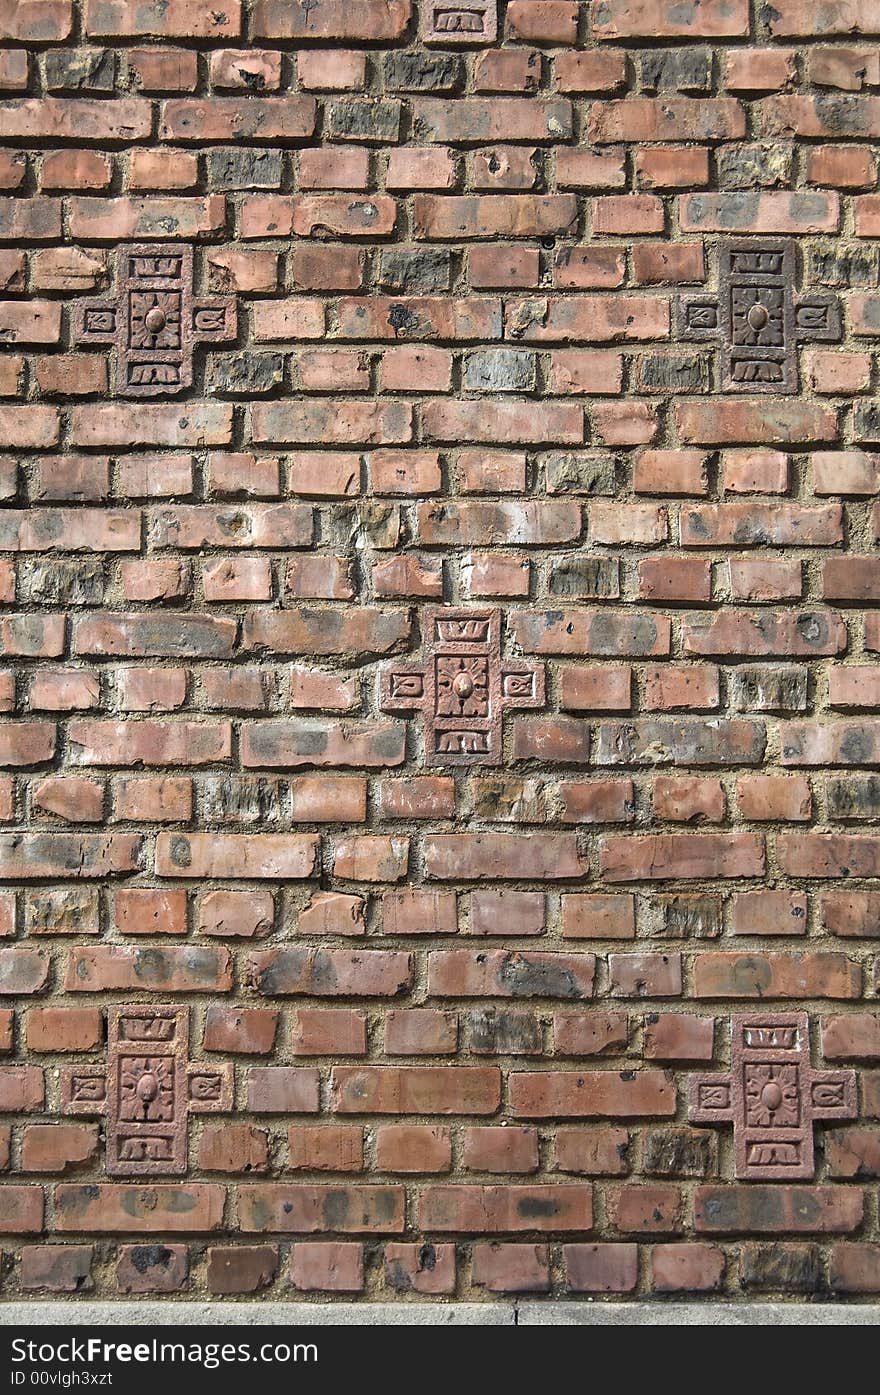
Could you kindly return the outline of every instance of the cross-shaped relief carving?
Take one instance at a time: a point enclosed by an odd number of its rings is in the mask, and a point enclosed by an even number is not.
[[[188,1115],[198,1113],[225,1113],[233,1108],[233,1066],[188,1062],[189,1010],[184,1006],[118,1006],[109,1009],[107,1064],[64,1067],[62,1074],[62,1112],[73,1115],[106,1115],[106,1172],[118,1176],[184,1174],[187,1167]]]
[[[841,336],[841,317],[837,297],[827,293],[795,294],[796,254],[794,241],[754,238],[748,241],[730,241],[719,244],[719,288],[717,296],[695,295],[678,299],[679,335],[681,339],[716,342],[720,349],[721,391],[791,393],[798,390],[797,347],[800,342],[837,341]]]
[[[188,243],[174,244],[132,244],[121,247],[117,254],[116,296],[112,299],[89,298],[76,305],[74,340],[85,346],[109,346],[115,350],[115,393],[120,396],[143,398],[175,395],[191,385],[193,378],[193,354],[195,345],[233,340],[236,333],[236,307],[232,297],[196,298],[193,293],[193,249]]]
[[[814,1174],[814,1123],[855,1119],[857,1110],[855,1073],[850,1070],[816,1070],[810,1060],[809,1017],[805,1014],[768,1013],[733,1017],[730,1074],[708,1074],[692,1077],[690,1084],[690,1121],[703,1124],[733,1123],[736,1177],[748,1180],[781,1180],[811,1178]]]
[[[507,709],[540,709],[545,703],[544,663],[501,659],[501,613],[499,609],[463,610],[434,608],[425,611],[424,656],[422,663],[396,664],[382,674],[380,700],[382,709],[391,712],[422,711],[427,761],[438,764],[499,764],[502,757],[502,717]]]

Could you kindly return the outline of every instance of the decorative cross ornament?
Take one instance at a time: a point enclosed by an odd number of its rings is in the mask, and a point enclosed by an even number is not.
[[[501,613],[499,609],[465,610],[431,608],[425,612],[424,659],[421,664],[399,664],[384,671],[381,681],[380,702],[382,710],[392,712],[423,711],[426,757],[431,764],[499,764],[502,756],[502,716],[506,709],[535,709],[545,705],[544,664],[537,662],[501,659]]]
[[[107,1065],[67,1066],[62,1073],[62,1109],[69,1114],[106,1116],[106,1173],[119,1176],[181,1174],[186,1173],[188,1114],[229,1112],[233,1106],[233,1070],[231,1066],[187,1062],[190,1011],[184,1006],[135,1006],[109,1009]]]
[[[714,341],[720,346],[721,391],[792,393],[798,390],[797,347],[800,342],[835,341],[841,337],[841,318],[837,297],[824,293],[795,295],[796,253],[794,241],[723,241],[719,246],[719,295],[681,297],[678,303],[679,336],[685,340]]]
[[[701,1075],[690,1079],[690,1121],[705,1124],[733,1123],[736,1177],[743,1179],[768,1181],[811,1178],[814,1174],[814,1123],[855,1119],[857,1110],[855,1073],[850,1070],[815,1070],[810,1059],[809,1019],[806,1013],[757,1014],[732,1018],[731,1068],[728,1075]]]
[[[207,299],[193,297],[193,250],[189,244],[129,244],[118,249],[116,298],[111,300],[87,299],[77,305],[74,332],[75,341],[83,345],[110,346],[115,350],[115,391],[118,396],[144,398],[175,395],[192,385],[193,355],[195,345],[233,340],[236,333],[236,307],[232,297]]]
[[[498,32],[497,0],[465,0],[459,5],[453,0],[423,0],[421,38],[429,44],[457,45],[495,43]]]

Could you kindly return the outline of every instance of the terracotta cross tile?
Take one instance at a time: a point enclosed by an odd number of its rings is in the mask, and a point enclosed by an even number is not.
[[[68,1114],[106,1116],[106,1172],[117,1176],[182,1174],[186,1172],[188,1115],[194,1113],[223,1113],[233,1109],[233,1067],[208,1063],[188,1063],[189,1009],[175,1006],[117,1006],[109,1009],[107,1065],[67,1066],[62,1072],[62,1110]]]
[[[681,297],[678,307],[680,337],[688,340],[716,342],[720,348],[722,391],[793,393],[798,389],[797,345],[804,342],[835,341],[841,338],[841,316],[837,297],[829,293],[795,294],[797,267],[795,243],[791,240],[769,241],[762,239],[751,242],[723,242],[719,244],[718,295]]]
[[[85,346],[111,346],[115,351],[115,393],[120,396],[144,398],[175,395],[193,384],[193,351],[197,344],[222,342],[234,338],[236,330],[236,306],[230,297],[204,299],[193,296],[193,248],[187,243],[174,244],[131,244],[122,246],[117,253],[117,282],[115,298],[82,300],[76,308],[74,338]]]
[[[813,1123],[849,1120],[857,1115],[855,1072],[848,1070],[816,1070],[811,1063],[808,1014],[769,1013],[733,1017],[730,1073],[693,1076],[690,1083],[690,1121],[708,1124],[733,1123],[736,1177],[749,1180],[782,1180],[811,1178],[814,1174]]]
[[[423,711],[426,761],[430,764],[499,764],[502,758],[502,719],[505,709],[535,709],[544,706],[544,665],[538,662],[503,660],[501,654],[501,613],[498,609],[460,610],[438,608],[426,611],[424,622],[425,659],[421,663],[396,665],[386,670],[382,677],[380,706],[386,711]]]

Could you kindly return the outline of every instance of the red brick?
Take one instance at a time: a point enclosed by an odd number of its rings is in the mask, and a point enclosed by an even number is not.
[[[17,1235],[40,1234],[43,1228],[44,1206],[44,1196],[42,1187],[31,1185],[16,1185],[4,1184],[3,1190],[4,1206],[0,1216],[0,1234]]]
[[[723,952],[696,955],[693,968],[693,993],[696,998],[786,998],[797,999],[819,997],[847,999],[859,996],[861,979],[859,967],[844,955],[831,951],[818,951],[814,953],[772,953],[740,954]]]
[[[638,1247],[633,1244],[613,1244],[601,1243],[592,1245],[584,1244],[563,1245],[563,1254],[567,1291],[577,1293],[632,1293],[638,1284]]]
[[[725,795],[720,780],[714,778],[686,776],[659,776],[654,779],[652,789],[652,806],[656,818],[663,821],[692,823],[697,821],[720,822],[724,817],[726,805]]]
[[[628,1131],[619,1127],[589,1126],[563,1127],[557,1128],[554,1152],[554,1167],[556,1171],[591,1176],[613,1176],[624,1175],[631,1169],[628,1157],[630,1143]]]
[[[479,1186],[457,1184],[449,1186],[427,1186],[422,1191],[419,1203],[419,1225],[423,1230],[441,1233],[489,1233],[525,1231],[559,1232],[591,1230],[593,1219],[591,1188],[587,1185],[525,1186],[521,1185]]]
[[[156,870],[158,875],[194,878],[229,875],[272,880],[309,878],[314,872],[318,841],[314,835],[221,835],[201,834],[187,835],[159,834],[156,848]]]
[[[382,894],[382,932],[394,936],[417,934],[454,934],[458,929],[456,897],[454,893],[440,891],[407,889],[402,891],[390,890]]]
[[[26,1019],[26,1038],[28,1050],[34,1052],[80,1052],[96,1049],[102,1041],[103,1033],[101,1014],[96,1008],[59,1007],[35,1007],[28,1009]]]
[[[540,1073],[516,1072],[509,1076],[510,1106],[512,1116],[525,1118],[570,1117],[597,1118],[661,1117],[674,1115],[676,1106],[674,1086],[669,1076],[660,1071],[644,1070],[632,1072],[601,1071]]]
[[[600,855],[603,873],[607,881],[620,882],[657,879],[714,877],[737,878],[762,875],[764,870],[764,852],[762,838],[748,833],[737,833],[729,835],[699,834],[609,836],[602,840]]]
[[[466,1129],[463,1139],[462,1164],[466,1170],[476,1172],[501,1173],[528,1173],[537,1171],[539,1164],[537,1131],[527,1128],[496,1126],[480,1126]]]
[[[617,997],[671,997],[680,996],[682,992],[682,973],[680,956],[675,953],[624,953],[608,955],[611,995]]]
[[[386,1286],[396,1293],[443,1294],[454,1294],[456,1269],[455,1256],[455,1246],[451,1244],[424,1244],[391,1242],[385,1245],[385,1259],[384,1272]]]
[[[180,1291],[186,1281],[188,1270],[187,1246],[177,1244],[119,1245],[116,1275],[117,1288],[122,1293],[174,1293]]]
[[[704,1293],[716,1291],[722,1287],[725,1269],[725,1257],[723,1251],[714,1246],[681,1243],[653,1247],[651,1251],[651,1283],[654,1291],[660,1293],[676,1293],[689,1292]]]
[[[205,1050],[227,1053],[268,1054],[273,1050],[279,1015],[275,1010],[266,1008],[235,1008],[222,1004],[210,1004],[206,1012],[203,1043]]]
[[[730,923],[732,933],[739,935],[805,935],[807,930],[807,898],[803,893],[770,890],[737,893],[731,898]]]
[[[349,1242],[323,1243],[298,1242],[291,1248],[290,1271],[291,1284],[294,1289],[307,1292],[321,1291],[325,1292],[360,1293],[364,1286],[364,1258],[362,1245]]]
[[[649,1013],[645,1020],[644,1052],[646,1059],[669,1061],[681,1060],[710,1061],[713,1056],[714,1032],[714,1019],[675,1013]]]
[[[836,412],[824,405],[805,402],[763,401],[757,405],[749,402],[708,401],[702,399],[675,401],[673,412],[680,439],[685,444],[713,445],[762,444],[770,438],[782,445],[814,442],[834,442],[838,436]]]
[[[458,1035],[456,1014],[433,1009],[391,1010],[385,1020],[384,1050],[388,1056],[438,1055],[455,1053]]]
[[[735,493],[766,493],[775,494],[788,492],[790,478],[790,467],[788,455],[778,451],[753,449],[755,450],[728,450],[724,456],[724,486],[727,491]]]
[[[248,1083],[248,1108],[252,1113],[262,1114],[317,1113],[319,1109],[319,1074],[315,1068],[275,1067],[251,1067]]]
[[[402,1067],[380,1066],[349,1067],[335,1066],[331,1074],[332,1105],[337,1113],[396,1114],[493,1114],[500,1103],[500,1072],[495,1067]]]
[[[880,1016],[858,1013],[844,1017],[826,1017],[822,1024],[822,1050],[828,1060],[869,1060],[880,1059]]]
[[[404,1188],[398,1185],[264,1184],[238,1186],[240,1226],[243,1233],[305,1234],[326,1231],[348,1234],[400,1234],[404,1227]]]
[[[274,920],[274,905],[271,894],[267,892],[242,892],[231,890],[208,891],[199,901],[196,924],[199,934],[222,938],[261,938],[271,932]]]
[[[97,1124],[77,1124],[29,1125],[22,1132],[21,1168],[23,1172],[49,1173],[60,1175],[94,1163],[99,1149],[99,1136]]]
[[[877,1293],[880,1289],[880,1245],[869,1243],[845,1243],[835,1244],[832,1248],[829,1275],[829,1284],[834,1293]]]
[[[759,821],[804,821],[810,819],[812,808],[812,797],[809,783],[804,777],[750,774],[739,777],[737,785],[737,801],[740,812],[744,818]]]
[[[549,1293],[551,1288],[548,1246],[537,1244],[481,1244],[474,1245],[472,1275],[474,1283],[492,1293]]]
[[[300,914],[297,921],[297,933],[306,935],[327,934],[358,937],[365,934],[364,913],[364,899],[359,896],[333,892],[323,893],[318,891]]]
[[[363,1131],[359,1126],[337,1125],[325,1125],[318,1127],[296,1125],[288,1129],[288,1170],[295,1171],[360,1172],[363,1166]]]
[[[227,951],[210,948],[190,948],[178,946],[165,946],[160,950],[104,945],[73,951],[69,955],[65,983],[68,992],[115,991],[147,987],[152,991],[178,992],[229,991],[232,985],[230,956]]]
[[[36,1066],[27,1065],[23,1066],[5,1065],[0,1067],[0,1108],[5,1112],[31,1112],[41,1109],[45,1100],[44,1077],[42,1069]]]
[[[250,973],[257,990],[267,995],[324,995],[393,996],[410,987],[413,975],[412,956],[406,953],[375,950],[314,949],[306,945],[269,950],[251,960]]]
[[[487,876],[499,879],[518,879],[531,876],[552,879],[576,877],[581,874],[581,865],[576,838],[572,835],[464,834],[431,835],[424,842],[426,876],[439,880],[479,880]]]
[[[59,1245],[31,1246],[21,1249],[21,1285],[24,1290],[54,1293],[69,1293],[90,1292],[94,1287],[91,1271],[94,1253],[92,1246]]]
[[[643,1184],[639,1186],[625,1185],[610,1189],[606,1197],[610,1224],[620,1234],[649,1234],[677,1233],[681,1231],[684,1200],[681,1188],[664,1184]]]
[[[861,1225],[863,1213],[863,1194],[859,1189],[836,1186],[768,1186],[753,1184],[749,1186],[699,1186],[694,1194],[694,1225],[697,1232],[722,1234],[759,1233],[832,1233],[853,1231]]]
[[[363,0],[355,12],[342,0],[325,0],[318,13],[303,0],[257,0],[254,10],[254,31],[257,38],[294,39],[317,39],[382,41],[401,38],[411,16],[411,0]]]
[[[124,888],[115,893],[113,906],[114,922],[121,935],[163,934],[182,935],[187,933],[187,901],[185,892],[177,891]]]
[[[297,67],[302,87],[315,90],[356,90],[364,87],[366,78],[366,54],[355,50],[303,50],[297,53]]]
[[[661,189],[680,189],[706,186],[709,182],[708,149],[700,147],[695,148],[671,146],[657,149],[646,148],[638,151],[636,157],[636,173],[643,187]]]
[[[209,1247],[206,1280],[208,1291],[213,1294],[225,1295],[255,1292],[269,1284],[274,1277],[278,1261],[278,1249],[274,1246]]]
[[[625,895],[591,894],[565,894],[561,900],[561,927],[563,938],[580,939],[631,939],[635,937],[635,902],[633,897]]]
[[[598,143],[626,141],[630,142],[735,139],[745,135],[745,120],[742,105],[730,98],[706,99],[694,102],[686,98],[659,99],[645,98],[629,98],[594,104],[588,120],[587,134],[590,141]],[[687,232],[696,230],[683,221],[682,226]],[[788,229],[760,229],[782,231]],[[833,228],[837,223],[824,226]]]
[[[201,1234],[219,1231],[222,1227],[225,1187],[215,1184],[177,1184],[163,1183],[140,1186],[132,1184],[81,1184],[65,1183],[54,1187],[55,1227],[60,1234],[153,1234],[161,1237],[177,1233]]]
[[[381,1125],[376,1132],[376,1167],[383,1172],[410,1174],[448,1172],[452,1164],[452,1145],[448,1130],[439,1127],[412,1125]]]

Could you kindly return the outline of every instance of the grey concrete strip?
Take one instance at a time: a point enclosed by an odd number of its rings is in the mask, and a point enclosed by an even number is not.
[[[75,1299],[68,1302],[0,1302],[0,1326],[59,1325],[93,1325],[182,1326],[187,1325],[248,1326],[264,1324],[274,1326],[319,1325],[372,1326],[376,1325],[511,1326],[515,1323],[515,1305],[492,1303],[349,1303],[207,1302],[146,1301],[138,1302],[83,1302]]]
[[[658,1302],[650,1303],[576,1302],[560,1301],[547,1303],[525,1302],[518,1306],[518,1326],[564,1325],[713,1326],[759,1325],[880,1325],[880,1305],[754,1303],[721,1300],[717,1302],[671,1303]]]
[[[379,1325],[506,1326],[595,1325],[599,1326],[880,1325],[880,1305],[748,1303],[727,1301],[683,1303],[625,1303],[587,1300],[507,1303],[366,1303],[190,1302],[9,1302],[0,1304],[0,1326],[183,1326],[204,1324],[214,1326],[374,1326]]]

